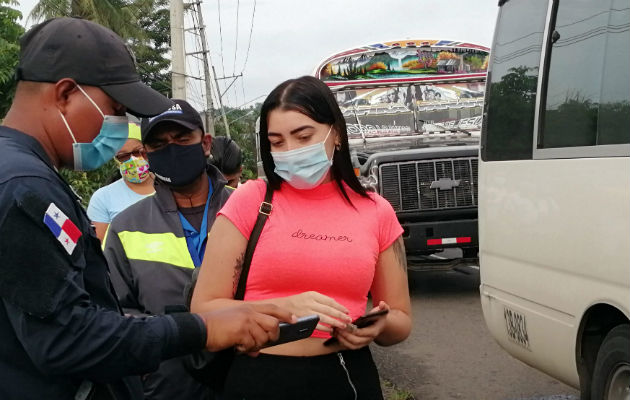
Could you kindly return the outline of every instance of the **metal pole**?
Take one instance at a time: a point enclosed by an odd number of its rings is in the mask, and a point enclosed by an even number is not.
[[[186,78],[185,65],[184,42],[184,25],[183,0],[170,0],[170,7],[171,40],[172,62],[172,94],[173,98],[186,99]]]
[[[212,66],[213,74],[215,78],[215,82],[218,94],[218,98],[222,115],[224,124],[226,129],[226,135],[229,139],[230,137],[229,125],[228,123],[225,111],[223,105],[222,101],[222,97],[219,90],[218,82],[216,78],[216,72],[214,66]]]
[[[205,114],[206,124],[206,131],[214,137],[215,135],[214,120],[213,111],[212,88],[211,78],[209,66],[209,52],[206,41],[205,32],[205,27],[201,7],[201,1],[197,1],[195,4],[197,9],[201,42],[204,62],[203,61],[205,81],[206,99],[206,110]]]

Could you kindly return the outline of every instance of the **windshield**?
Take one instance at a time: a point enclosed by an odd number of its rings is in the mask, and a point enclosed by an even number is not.
[[[484,81],[436,84],[412,84],[373,88],[349,89],[338,90],[334,93],[347,123],[349,139],[394,136],[403,136],[451,130],[474,130],[480,128],[485,87]]]

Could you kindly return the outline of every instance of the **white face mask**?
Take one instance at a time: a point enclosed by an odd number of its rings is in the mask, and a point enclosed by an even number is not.
[[[310,189],[318,186],[325,178],[327,173],[332,165],[332,158],[328,160],[325,143],[332,129],[332,124],[325,138],[322,142],[296,149],[282,152],[271,152],[275,167],[274,172],[296,189]]]

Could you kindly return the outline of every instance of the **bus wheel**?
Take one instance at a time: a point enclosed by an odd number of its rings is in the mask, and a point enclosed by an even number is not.
[[[606,336],[598,352],[593,375],[591,400],[630,400],[630,325],[624,324],[613,328]]]

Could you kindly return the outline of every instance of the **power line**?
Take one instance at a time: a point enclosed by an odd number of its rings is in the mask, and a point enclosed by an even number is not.
[[[268,94],[265,94],[258,96],[240,105],[225,113],[225,115],[227,115],[231,113],[236,111],[242,107],[255,101],[263,97],[266,97],[267,95]]]
[[[223,48],[222,27],[221,19],[221,15],[220,0],[217,0],[218,12],[219,31],[220,41],[220,48],[221,62],[222,72],[225,77],[225,71],[224,67]]]
[[[209,96],[213,99],[212,104],[219,104],[219,100],[216,93],[219,89],[218,84],[215,79],[216,90],[210,90],[210,93],[206,93],[206,96]],[[202,38],[200,34],[196,34],[196,42],[199,47],[203,51]],[[207,53],[207,57],[210,69],[213,69],[213,63],[210,50]],[[205,63],[204,59],[196,56],[197,60]],[[193,16],[198,19],[197,13],[193,13]],[[201,25],[198,21],[197,25]]]
[[[200,98],[202,97],[200,87],[198,87],[198,85],[200,86],[200,81],[196,80],[195,81],[195,85],[191,80],[187,80],[186,82],[188,86],[189,86],[191,90],[190,95],[195,94]],[[186,62],[190,71],[192,68],[190,64],[190,59],[186,57]]]
[[[242,73],[245,70],[248,60],[251,45],[253,28],[254,24],[254,20],[256,8],[256,0],[254,0],[254,4],[251,21],[249,37],[246,55],[244,64],[242,69]]]
[[[244,80],[241,76],[241,86],[243,97],[243,101],[246,97],[245,96],[244,81]]]
[[[237,0],[236,20],[235,33],[235,45],[233,65],[233,71],[232,75],[235,75],[236,67],[236,63],[238,47],[239,19],[240,4],[240,0]],[[233,104],[238,104],[238,94],[236,90],[235,90],[231,93],[233,94],[234,102]],[[224,90],[228,91],[229,87],[229,86]]]
[[[505,42],[497,42],[495,45],[495,47],[504,46],[510,44],[537,34],[541,34],[544,32],[540,31],[535,31],[526,35],[518,37],[512,40]]]
[[[602,14],[616,12],[626,11],[630,8],[624,8],[620,9],[613,9],[607,10],[594,14],[583,19],[579,20],[573,22],[560,25],[557,25],[556,28],[565,27],[589,20]],[[524,39],[530,36],[544,33],[541,31],[535,31],[523,36],[518,37],[512,40],[505,42],[497,42],[494,47],[498,47],[513,43],[520,40]]]
[[[234,54],[233,69],[233,73],[231,74],[235,75],[236,67],[236,62],[238,47],[238,36],[239,29],[238,31],[239,20],[240,0],[237,0],[236,22],[235,39],[235,49]]]
[[[196,55],[202,51],[202,47],[200,43],[200,36],[196,34],[199,29],[200,24],[199,23],[196,12],[195,13],[194,9],[191,15],[191,20],[193,27],[193,32],[195,32],[193,36],[193,43],[195,50],[196,54],[192,54],[196,61],[195,63],[197,74],[198,76],[202,76],[201,68],[199,64],[203,61]],[[205,89],[203,88],[200,80],[195,83],[199,86],[195,88],[199,97],[203,101],[200,103],[204,104],[203,98],[204,99],[203,93],[205,93]]]
[[[195,109],[199,108],[203,108],[204,101],[200,94],[196,92],[195,88],[191,85],[189,81],[187,81],[187,84],[190,90],[186,96],[190,97],[195,105]]]
[[[240,117],[234,120],[233,120],[229,123],[230,125],[246,117],[254,112],[256,110],[251,110],[249,111]]]
[[[506,62],[515,58],[521,57],[532,52],[536,52],[540,53],[542,50],[542,45],[538,44],[534,44],[527,47],[519,49],[510,53],[500,56],[495,54],[494,59],[493,57],[495,63],[502,63]]]
[[[620,12],[630,10],[630,8],[626,8],[618,9],[610,8],[612,9],[602,11],[598,13],[594,14],[583,19],[579,20],[569,23],[561,25],[557,25],[556,27],[564,27],[576,24],[596,17],[603,14],[612,14],[612,12]]]
[[[598,36],[609,33],[621,33],[627,31],[630,26],[630,23],[627,24],[599,26],[595,28],[564,39],[560,39],[554,44],[553,48],[564,47],[570,45]]]

